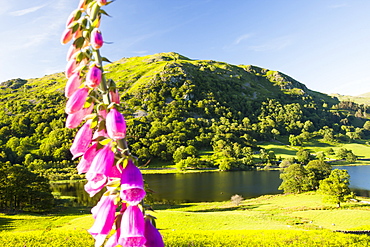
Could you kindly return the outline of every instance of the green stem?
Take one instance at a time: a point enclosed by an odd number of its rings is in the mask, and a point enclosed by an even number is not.
[[[103,100],[104,104],[109,105],[111,104],[111,101],[109,97],[109,89],[107,83],[107,81],[104,74],[104,71],[102,63],[102,58],[99,50],[93,50],[95,61],[99,66],[102,72],[102,79],[100,84],[99,85],[99,89],[102,93]],[[122,138],[124,139],[117,140],[117,144],[120,149],[125,150],[124,155],[129,156],[130,154],[127,143],[126,138]]]

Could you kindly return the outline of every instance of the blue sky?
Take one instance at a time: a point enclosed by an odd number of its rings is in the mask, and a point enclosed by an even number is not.
[[[278,70],[305,84],[310,89],[326,93],[338,93],[348,95],[358,95],[370,91],[370,0],[312,0],[308,1],[286,0],[162,0],[117,0],[104,9],[113,17],[103,17],[101,29],[104,39],[113,44],[104,44],[101,53],[112,61],[127,57],[174,51],[193,59],[215,60],[236,64],[251,64],[273,70]],[[66,63],[65,56],[69,45],[64,46],[60,45],[60,37],[70,12],[76,8],[79,0],[24,0],[10,1],[0,0],[2,7],[0,11],[0,82],[14,78],[32,78],[63,71]]]

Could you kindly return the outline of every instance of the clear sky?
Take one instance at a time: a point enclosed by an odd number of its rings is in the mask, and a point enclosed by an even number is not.
[[[104,9],[113,17],[103,17],[101,30],[105,40],[113,44],[104,44],[101,53],[112,61],[125,57],[139,56],[174,51],[193,59],[215,60],[236,64],[250,64],[273,70],[278,70],[305,84],[310,89],[326,93],[338,93],[348,95],[358,95],[370,91],[370,0],[364,0],[226,0],[117,0]],[[61,46],[60,41],[61,34],[65,27],[65,22],[70,12],[76,8],[79,0],[22,0],[12,1],[0,0],[0,82],[15,78],[33,78],[63,71],[66,63],[65,58],[69,45]]]

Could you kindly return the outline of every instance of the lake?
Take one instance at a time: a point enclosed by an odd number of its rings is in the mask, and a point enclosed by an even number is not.
[[[158,201],[175,202],[173,203],[186,202],[226,201],[230,199],[232,195],[238,194],[245,198],[252,198],[267,194],[277,194],[283,192],[277,189],[281,183],[279,176],[280,171],[237,171],[233,172],[186,173],[172,174],[152,174],[144,175],[144,179],[155,193],[153,195],[154,199]],[[79,181],[52,185],[52,190],[64,196],[69,196],[76,197],[76,205],[94,206],[100,197],[101,193],[91,199],[83,188],[85,182]],[[351,177],[351,189],[358,195],[370,197],[370,166],[336,166],[333,168],[344,169],[348,170]]]

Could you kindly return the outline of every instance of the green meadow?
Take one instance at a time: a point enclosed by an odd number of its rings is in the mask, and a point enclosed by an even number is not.
[[[358,235],[335,232],[337,230],[366,230],[370,228],[370,205],[362,202],[345,202],[341,208],[336,208],[335,205],[323,203],[322,196],[316,193],[263,196],[242,201],[238,206],[229,201],[208,203],[188,203],[176,205],[154,205],[154,211],[148,212],[157,218],[157,226],[163,235],[166,246],[322,246],[370,246],[370,237],[366,235]],[[0,240],[1,246],[9,247],[64,246],[93,246],[93,241],[87,231],[94,222],[88,208],[62,208],[57,212],[47,215],[25,214],[10,215],[0,214]]]

